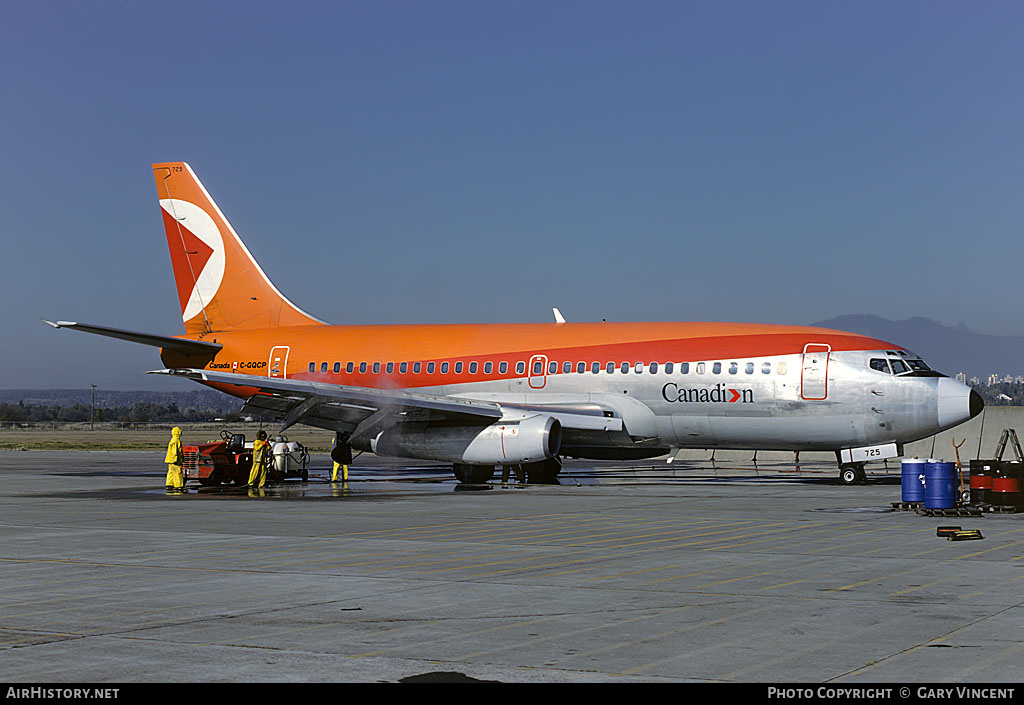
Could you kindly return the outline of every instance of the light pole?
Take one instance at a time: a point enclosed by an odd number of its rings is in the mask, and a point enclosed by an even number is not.
[[[91,424],[91,430],[95,431],[94,430],[95,412],[95,392],[97,385],[92,383],[92,409],[90,418]]]

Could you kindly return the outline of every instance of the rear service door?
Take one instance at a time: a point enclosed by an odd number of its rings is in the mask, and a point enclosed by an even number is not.
[[[286,378],[286,369],[289,350],[289,346],[274,346],[271,350],[268,362],[268,377],[273,378]]]
[[[810,343],[805,345],[802,357],[801,392],[801,397],[806,400],[823,400],[827,398],[827,375],[830,352],[830,345]]]

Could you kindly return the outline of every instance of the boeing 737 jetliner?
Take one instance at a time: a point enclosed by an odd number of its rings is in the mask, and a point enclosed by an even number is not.
[[[187,163],[171,162],[152,166],[186,334],[174,336],[154,335],[74,322],[50,324],[159,347],[165,374],[189,378],[245,400],[244,411],[280,419],[282,430],[298,422],[336,432],[335,460],[350,461],[352,448],[389,456],[450,462],[460,482],[486,482],[498,466],[522,466],[531,482],[551,482],[561,468],[560,458],[631,459],[655,457],[683,448],[712,448],[835,451],[843,483],[860,482],[866,462],[902,455],[902,445],[957,425],[980,413],[983,401],[972,389],[932,370],[918,356],[892,343],[840,331],[810,327],[706,322],[437,325],[328,325],[293,305],[269,280]]]

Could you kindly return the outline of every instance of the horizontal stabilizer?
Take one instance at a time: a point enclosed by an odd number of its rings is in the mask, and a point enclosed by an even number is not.
[[[212,355],[224,347],[218,343],[192,340],[123,330],[114,328],[67,321],[60,321],[54,322],[43,319],[45,323],[55,328],[65,328],[105,336],[192,355]]]

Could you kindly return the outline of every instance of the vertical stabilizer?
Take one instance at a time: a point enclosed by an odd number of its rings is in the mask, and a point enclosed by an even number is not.
[[[189,166],[183,162],[153,164],[155,178],[182,315],[187,333],[192,334],[220,331],[322,324],[319,320],[302,311],[281,294],[269,280]]]

